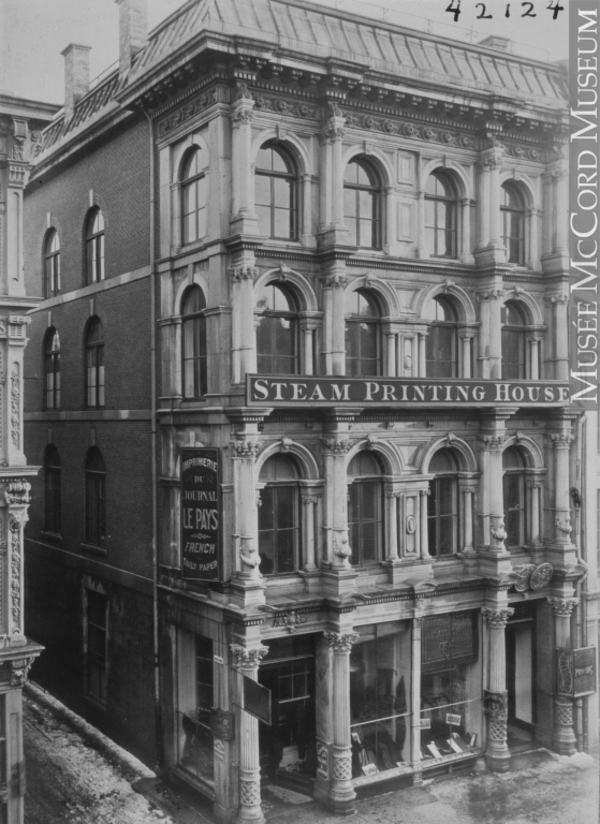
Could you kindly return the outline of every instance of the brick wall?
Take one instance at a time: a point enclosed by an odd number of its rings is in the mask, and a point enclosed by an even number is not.
[[[61,252],[61,292],[67,292],[84,286],[84,222],[90,206],[90,189],[94,189],[94,203],[102,209],[105,222],[105,262],[107,279],[149,263],[149,128],[146,122],[132,120],[131,126],[121,134],[111,135],[111,141],[67,166],[54,176],[33,176],[25,193],[24,221],[26,290],[29,295],[43,295],[42,273],[43,241],[47,228],[47,213],[51,212],[51,224],[59,233]]]

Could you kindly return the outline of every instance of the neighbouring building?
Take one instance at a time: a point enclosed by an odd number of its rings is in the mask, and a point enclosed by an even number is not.
[[[32,312],[25,373],[27,454],[43,469],[34,485],[27,539],[28,627],[46,648],[35,675],[42,684],[175,782],[182,782],[213,801],[217,821],[262,822],[261,781],[295,786],[337,812],[352,813],[357,794],[413,783],[484,757],[490,769],[505,771],[515,750],[542,745],[564,754],[598,747],[596,486],[597,420],[568,403],[567,80],[560,67],[511,55],[502,37],[471,46],[299,0],[189,0],[148,35],[144,0],[120,0],[120,64],[90,87],[85,45],[65,48],[66,105],[47,129],[26,193],[26,287],[40,305]],[[260,723],[266,690],[271,692],[272,724]]]
[[[23,824],[25,784],[22,727],[22,691],[32,664],[44,648],[25,635],[24,594],[23,530],[28,517],[31,481],[40,467],[28,465],[23,444],[23,361],[27,338],[28,313],[37,301],[26,293],[24,273],[23,223],[23,193],[33,160],[41,148],[41,129],[50,122],[58,107],[0,92],[0,823],[5,824]]]

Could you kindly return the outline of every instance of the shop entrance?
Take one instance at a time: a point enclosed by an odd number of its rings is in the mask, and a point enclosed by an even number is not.
[[[533,604],[525,604],[516,606],[514,615],[507,625],[506,634],[506,680],[508,696],[508,740],[509,748],[514,749],[533,741],[535,718],[535,658],[534,654],[535,644],[535,613]]]
[[[261,776],[273,782],[293,785],[297,784],[310,786],[310,780],[316,773],[315,699],[314,654],[312,638],[282,638],[268,643],[269,652],[259,669],[259,683],[272,691],[272,727],[260,723],[259,731]]]

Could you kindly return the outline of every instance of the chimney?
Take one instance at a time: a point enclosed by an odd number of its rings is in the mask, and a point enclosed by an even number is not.
[[[64,56],[65,64],[65,100],[64,104],[66,121],[73,115],[75,104],[89,91],[89,53],[91,47],[71,43],[60,53]]]
[[[131,68],[133,57],[143,48],[147,41],[148,27],[147,0],[115,0],[119,7],[119,73],[121,77],[125,76]]]
[[[500,36],[491,35],[478,42],[478,45],[499,51],[505,52],[509,51],[509,47],[511,46],[511,39]]]

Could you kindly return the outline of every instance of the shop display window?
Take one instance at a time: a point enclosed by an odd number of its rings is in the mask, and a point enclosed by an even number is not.
[[[421,696],[421,750],[424,766],[433,761],[448,760],[477,751],[482,746],[482,674],[476,618],[472,612],[430,617],[423,621]]]
[[[213,640],[200,636],[193,636],[183,633],[180,643],[180,690],[178,720],[178,764],[197,778],[210,783],[214,781],[213,734],[210,728],[210,713],[214,703]]]
[[[353,647],[350,658],[350,690],[352,761],[353,777],[381,772],[408,765],[410,758],[410,710],[411,637],[409,621],[396,621],[357,629],[359,636]]]

